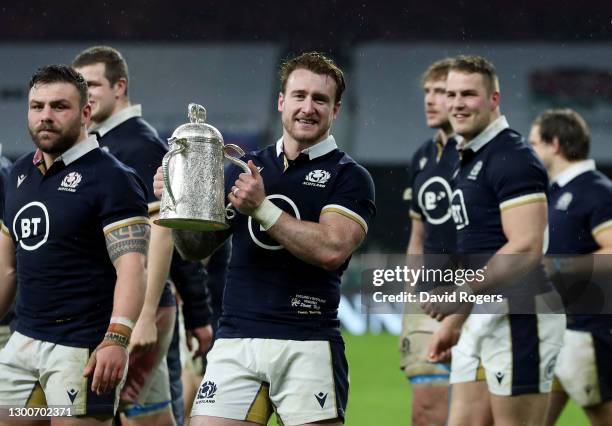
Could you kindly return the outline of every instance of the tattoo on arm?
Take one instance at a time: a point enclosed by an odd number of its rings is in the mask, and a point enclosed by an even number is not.
[[[107,249],[110,259],[114,263],[118,258],[127,253],[134,252],[141,253],[147,255],[148,246],[150,234],[150,226],[147,224],[134,224],[117,229],[105,235]]]

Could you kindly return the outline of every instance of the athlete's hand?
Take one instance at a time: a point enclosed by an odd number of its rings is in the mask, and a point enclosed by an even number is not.
[[[136,323],[132,332],[130,341],[129,350],[130,353],[146,352],[153,350],[157,342],[158,336],[157,337],[158,332],[156,324],[156,313],[148,314],[143,310]]]
[[[105,344],[105,340],[92,354],[83,372],[83,376],[86,377],[93,375],[91,390],[99,395],[114,390],[119,384],[123,378],[124,370],[127,366],[128,354],[127,350],[122,346],[114,344]]]
[[[427,349],[427,360],[430,362],[442,362],[446,363],[450,362],[451,356],[451,348],[458,342],[460,335],[460,329],[446,323],[443,323],[439,329],[433,334]]]
[[[239,212],[245,215],[251,215],[256,208],[263,202],[266,196],[263,179],[253,161],[249,159],[248,166],[252,174],[241,173],[236,181],[231,191],[228,195],[228,199]]]
[[[458,286],[440,286],[428,292],[430,296],[430,300],[420,304],[423,311],[436,320],[441,321],[449,315],[469,312],[471,308],[471,304],[466,302],[461,302],[460,293],[469,293],[469,288],[463,289]]]
[[[161,199],[162,194],[164,186],[163,171],[161,165],[157,170],[156,174],[155,174],[153,183],[154,193],[156,198]]]
[[[193,350],[192,338],[195,337],[198,343],[198,347],[196,353],[195,351],[194,357],[198,355],[205,355],[208,351],[212,343],[213,335],[213,330],[211,325],[201,327],[197,327],[191,330],[186,330],[186,340],[187,346],[190,352]]]

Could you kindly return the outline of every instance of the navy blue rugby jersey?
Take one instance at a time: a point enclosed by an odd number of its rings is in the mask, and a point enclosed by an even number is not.
[[[219,322],[218,337],[239,337],[288,339],[293,340],[341,340],[337,315],[340,298],[341,275],[348,265],[348,261],[337,270],[328,271],[300,260],[276,242],[250,217],[238,213],[232,221],[232,250],[223,301],[223,312]],[[375,214],[374,185],[369,173],[346,154],[338,149],[332,135],[291,161],[287,160],[282,150],[282,138],[277,144],[247,155],[245,161],[252,160],[261,170],[267,198],[286,212],[301,220],[318,222],[321,214],[327,212],[337,212],[357,222],[367,232],[369,223]],[[242,170],[232,166],[225,175],[225,191],[229,192]]]
[[[509,128],[506,119],[502,116],[492,123],[466,146],[460,152],[460,165],[453,180],[452,214],[456,225],[458,253],[463,255],[472,254],[488,255],[474,257],[475,261],[470,267],[481,267],[487,259],[507,243],[501,220],[501,212],[506,209],[529,203],[546,201],[546,191],[548,183],[547,173],[531,147],[520,134]],[[550,285],[542,268],[538,267],[525,279],[543,291],[549,289]],[[524,289],[516,287],[519,292]]]
[[[105,235],[121,227],[133,224],[148,224],[144,185],[134,171],[99,149],[95,137],[91,137],[67,150],[47,171],[40,152],[31,153],[19,159],[14,165],[7,182],[3,232],[12,236],[16,249],[18,292],[16,303],[17,331],[32,338],[75,347],[95,347],[102,339],[112,312],[116,273],[106,248]]]
[[[417,150],[413,156],[411,164],[412,181],[411,185],[412,193],[410,212],[411,218],[423,221],[426,233],[424,248],[424,254],[447,254],[454,253],[456,249],[455,225],[453,221],[450,206],[452,195],[451,183],[453,174],[457,168],[459,159],[455,138],[450,138],[444,146],[438,140],[431,139],[426,142]]]
[[[9,170],[10,172],[11,162],[6,158],[0,155],[0,211],[3,212],[4,206],[4,197],[5,191],[4,186],[8,178]],[[13,317],[12,310],[4,318],[0,318],[0,325],[9,325]],[[0,216],[0,227],[3,222]],[[0,215],[1,217],[2,213],[0,213]]]
[[[97,135],[101,149],[109,152],[124,164],[135,170],[145,185],[147,190],[146,198],[150,215],[156,214],[160,208],[160,202],[155,196],[153,190],[153,178],[158,168],[162,163],[163,158],[168,149],[166,144],[158,135],[157,131],[141,117],[141,105],[132,105],[114,114],[105,121],[94,127],[89,131]],[[174,306],[176,302],[171,290],[170,282],[167,282],[160,299],[159,306]]]
[[[549,187],[549,207],[548,211],[549,227],[549,244],[547,254],[551,255],[586,254],[592,253],[600,248],[595,239],[596,234],[612,226],[612,181],[601,173],[595,170],[595,163],[591,160],[586,160],[571,166],[556,177],[555,182]],[[576,315],[568,314],[567,318],[568,328],[579,330],[612,329],[612,315]]]

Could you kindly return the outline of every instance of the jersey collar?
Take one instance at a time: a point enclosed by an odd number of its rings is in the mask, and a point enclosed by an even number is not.
[[[338,147],[333,136],[329,135],[327,138],[310,147],[305,149],[300,152],[300,154],[308,155],[309,160],[313,160],[322,156],[332,151]],[[282,136],[276,143],[276,152],[278,158],[283,152],[283,141]]]
[[[55,160],[55,162],[62,161],[67,166],[80,158],[91,151],[99,147],[99,145],[95,136],[96,135],[92,135],[87,138],[81,142],[76,144],[65,152]]]
[[[563,187],[576,177],[586,172],[596,170],[595,160],[590,159],[577,162],[573,164],[560,173],[555,178],[551,183],[556,183],[559,187]]]
[[[101,137],[121,124],[130,119],[136,117],[142,117],[142,109],[141,105],[137,104],[125,108],[112,115],[103,122],[97,125],[92,126],[89,130],[89,133],[97,133]]]
[[[457,145],[457,149],[462,150],[470,149],[474,152],[478,151],[505,129],[510,128],[505,116],[502,115],[492,122],[477,136],[468,143],[464,145],[464,138],[458,135],[454,136],[458,143]]]

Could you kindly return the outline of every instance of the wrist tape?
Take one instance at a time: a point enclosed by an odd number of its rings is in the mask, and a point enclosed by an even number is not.
[[[264,200],[255,210],[252,215],[252,216],[262,227],[265,231],[270,229],[277,221],[283,212],[283,210],[278,207],[274,204],[268,199],[264,199]]]

